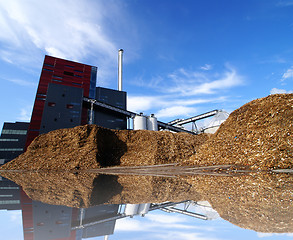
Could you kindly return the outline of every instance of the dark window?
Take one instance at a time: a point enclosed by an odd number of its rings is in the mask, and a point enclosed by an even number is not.
[[[79,83],[72,82],[73,85],[82,86],[82,85],[83,84]]]
[[[75,75],[71,72],[65,71],[64,72],[65,75],[73,76]]]
[[[62,77],[55,75],[52,76],[53,78],[62,79]]]
[[[57,106],[56,105],[56,103],[54,102],[48,102],[48,106],[53,107]]]
[[[43,70],[51,72],[53,72],[53,70],[49,69],[43,68]]]
[[[64,82],[62,80],[52,79],[53,82]]]
[[[55,66],[50,64],[44,63],[44,66],[53,67]]]
[[[75,68],[73,66],[69,65],[65,65],[66,67]]]
[[[76,74],[73,76],[77,77],[82,78],[82,76]]]
[[[77,70],[73,70],[76,72],[83,73],[83,71]]]

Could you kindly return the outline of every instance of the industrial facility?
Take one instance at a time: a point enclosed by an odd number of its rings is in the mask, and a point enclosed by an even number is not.
[[[138,130],[142,129],[155,131],[164,130],[176,132],[186,132],[192,134],[197,134],[201,132],[213,132],[227,118],[227,114],[220,110],[215,110],[186,119],[179,119],[166,123],[160,121],[153,115],[147,116],[142,113],[135,113],[127,110],[127,93],[122,90],[122,68],[123,50],[118,51],[118,90],[96,87],[97,67],[45,55],[30,122],[4,123],[0,139],[0,165],[7,163],[25,151],[30,144],[38,135],[62,128],[70,128],[80,125],[93,124],[112,129],[129,129]],[[71,209],[61,206],[52,206],[31,200],[20,188],[10,181],[1,178],[0,184],[2,189],[6,191],[10,197],[0,201],[0,209],[22,209],[24,240],[41,239],[79,239],[113,234],[116,219],[138,215],[143,216],[152,210],[159,209],[168,212],[175,212],[207,220],[210,217],[190,212],[186,208],[182,210],[176,207],[179,203],[173,203],[169,202],[161,204],[135,204],[99,206],[89,209]],[[206,129],[197,127],[196,122],[209,117],[214,117],[213,122]],[[184,124],[192,123],[193,130],[184,129]]]

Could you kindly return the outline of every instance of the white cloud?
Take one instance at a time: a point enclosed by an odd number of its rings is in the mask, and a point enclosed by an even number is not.
[[[186,218],[181,218],[183,217],[179,215],[175,215],[167,214],[169,215],[157,213],[155,214],[150,214],[146,215],[146,218],[153,222],[160,223],[172,224],[177,223],[181,223],[186,222]]]
[[[22,79],[10,78],[2,78],[2,79],[16,84],[22,86],[32,87],[36,87],[36,83],[28,81]]]
[[[88,47],[102,49],[104,54],[113,56],[116,49],[115,45],[105,36],[102,26],[93,22],[93,18],[101,23],[101,12],[98,4],[96,10],[87,1],[80,5],[79,1],[60,1],[56,0],[48,1],[39,1],[33,0],[24,2],[19,0],[13,1],[1,1],[3,25],[15,27],[11,29],[4,28],[7,31],[1,31],[0,39],[8,41],[12,36],[13,45],[23,46],[22,41],[31,43],[37,48],[44,50],[49,54],[55,54],[59,57],[64,57],[75,60],[81,59],[90,52]]]
[[[158,212],[158,211],[149,213],[144,217],[136,216],[133,218],[127,218],[121,219],[116,221],[115,232],[114,234],[118,237],[119,233],[128,232],[127,239],[137,239],[137,234],[133,235],[132,232],[140,232],[140,239],[168,239],[201,240],[214,240],[219,238],[210,237],[215,235],[218,229],[214,227],[211,227],[207,224],[196,224],[196,220],[192,218],[178,214],[169,214]]]
[[[222,96],[213,98],[186,98],[179,96],[174,95],[169,95],[145,96],[134,96],[128,95],[127,100],[127,107],[129,111],[132,111],[137,113],[142,112],[146,114],[150,114],[154,113],[158,118],[177,117],[177,116],[186,117],[192,116],[197,114],[197,107],[199,104],[212,103],[216,103],[226,101],[226,97]],[[149,111],[152,110],[152,112]]]
[[[281,82],[282,81],[284,81],[291,78],[293,79],[293,66],[290,66],[292,67],[288,69],[282,76]]]
[[[32,106],[28,105],[30,106],[26,106],[20,109],[19,116],[17,118],[18,121],[30,121],[32,110]]]
[[[224,72],[220,73],[214,73],[213,75],[194,71],[189,71],[189,72],[184,69],[180,69],[169,75],[169,77],[172,82],[170,86],[163,88],[167,91],[171,93],[177,93],[186,96],[193,96],[203,94],[216,94],[224,90],[234,87],[242,85],[244,83],[243,79],[232,66],[227,66]]]
[[[204,236],[203,234],[191,232],[191,233],[180,232],[176,231],[169,231],[165,233],[159,233],[152,236],[154,240],[155,239],[159,239],[164,240],[164,239],[173,240],[215,240],[219,238],[212,238]]]
[[[292,237],[293,235],[293,233],[262,233],[258,232],[257,235],[259,238],[267,237],[278,236],[283,236]]]
[[[9,213],[10,219],[10,221],[14,223],[15,224],[17,224],[21,226],[22,224],[22,215],[21,211],[12,211]]]
[[[161,104],[162,101],[160,97],[152,96],[131,96],[131,95],[127,97],[127,104],[128,110],[135,112],[142,112],[147,111],[154,107],[157,104]]]
[[[156,113],[156,116],[160,118],[175,117],[188,117],[197,114],[198,105],[208,103],[215,103],[227,101],[227,97],[222,94],[227,90],[244,84],[243,77],[239,75],[235,68],[226,65],[226,67],[221,73],[217,72],[189,71],[183,68],[178,69],[172,73],[165,76],[157,76],[156,78],[161,84],[149,84],[140,79],[140,86],[146,88],[152,88],[161,94],[154,96],[128,96],[128,110],[136,112],[144,112],[152,109],[152,113]],[[165,79],[165,81],[161,81],[161,79]],[[202,95],[210,95],[207,97]],[[152,80],[147,82],[153,82]]]
[[[284,89],[273,88],[272,90],[271,88],[270,94],[280,94],[289,93],[293,93],[293,91],[291,90],[288,91]]]
[[[212,65],[208,64],[204,64],[206,65],[200,67],[200,69],[207,71],[212,69]]]
[[[95,59],[93,64],[99,66],[99,77],[103,77],[114,74],[113,68],[116,68],[117,54],[118,49],[115,36],[116,32],[113,26],[109,27],[109,24],[116,24],[109,20],[109,16],[114,19],[123,19],[119,17],[123,12],[123,5],[116,1],[95,1],[85,0],[81,2],[77,0],[66,0],[62,1],[56,0],[46,1],[30,0],[26,1],[18,0],[12,1],[0,1],[0,44],[1,42],[0,56],[4,61],[22,66],[25,64],[32,66],[37,66],[45,54],[51,55],[75,61],[83,61],[92,57]],[[120,21],[126,21],[125,18]]]
[[[160,110],[156,113],[156,115],[158,118],[163,117],[172,117],[183,116],[187,116],[194,115],[197,111],[196,112],[196,108],[193,107],[179,106],[173,106],[165,108],[164,108]]]
[[[140,221],[132,218],[127,218],[129,217],[121,219],[120,219],[116,221],[115,230],[116,231],[141,231],[146,230],[146,227],[143,225],[142,225]]]

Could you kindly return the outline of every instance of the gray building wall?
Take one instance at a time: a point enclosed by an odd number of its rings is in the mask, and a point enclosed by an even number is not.
[[[114,113],[108,110],[100,109],[95,109],[94,120],[94,124],[96,124],[100,126],[112,129],[126,129],[127,127],[127,118],[124,116],[117,113]],[[109,89],[107,88],[97,87],[96,90],[96,100],[117,107],[121,108],[126,110],[126,92]]]
[[[83,97],[83,89],[81,88],[50,83],[48,87],[47,95],[44,108],[41,124],[40,133],[41,134],[49,132],[53,130],[64,128],[71,128],[77,126],[81,124],[82,105]]]

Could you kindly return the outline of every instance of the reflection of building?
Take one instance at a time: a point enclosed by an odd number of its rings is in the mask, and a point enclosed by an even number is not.
[[[78,221],[72,223],[72,229],[77,228],[81,231],[82,235],[82,238],[89,238],[101,236],[113,235],[116,221],[115,218],[120,216],[119,211],[119,204],[110,204],[108,205],[100,205],[93,207],[85,209],[80,209],[80,213]],[[81,229],[77,227],[82,227]]]
[[[4,164],[9,161],[15,158],[22,153],[23,153],[27,134],[27,130],[29,125],[29,123],[21,122],[11,123],[5,122],[3,126],[3,127],[0,138],[0,165]]]
[[[4,209],[9,210],[19,210],[21,209],[20,202],[20,188],[18,185],[11,181],[0,176],[0,210]]]
[[[23,219],[24,239],[29,240],[80,240],[84,238],[89,238],[101,236],[107,236],[113,234],[116,222],[115,218],[119,217],[119,205],[101,205],[85,209],[80,209],[51,205],[35,201],[32,201],[25,196],[22,196]]]
[[[68,207],[62,206],[56,206],[43,203],[35,201],[32,201],[32,206],[33,232],[34,240],[38,240],[63,239],[69,240],[81,239],[76,235],[76,231],[71,231],[71,220],[77,217],[77,209],[73,209]]]

